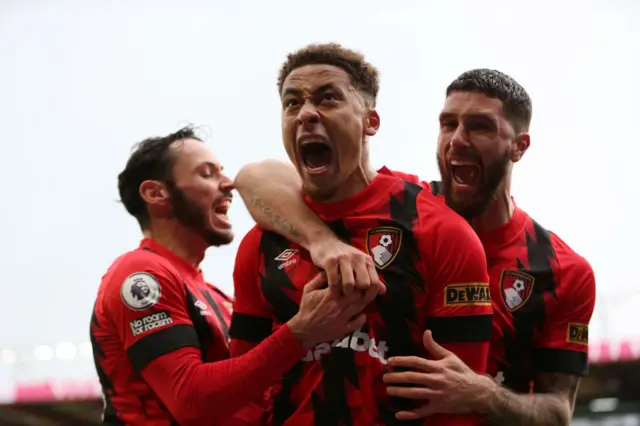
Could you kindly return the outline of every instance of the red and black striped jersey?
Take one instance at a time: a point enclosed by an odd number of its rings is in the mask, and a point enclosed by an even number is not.
[[[454,352],[478,372],[484,373],[491,328],[491,306],[484,252],[476,235],[467,223],[419,186],[381,172],[368,187],[348,200],[329,204],[308,201],[310,205],[342,239],[371,255],[382,279],[387,284],[387,293],[379,296],[367,309],[367,322],[361,329],[335,341],[318,344],[270,390],[267,407],[268,425],[383,425],[408,424],[395,419],[395,411],[417,407],[413,401],[389,398],[382,380],[388,357],[400,355],[417,355],[429,358],[422,344],[422,333],[429,328],[438,342]],[[238,251],[234,273],[235,300],[231,331],[231,351],[233,357],[247,350],[247,343],[256,344],[279,328],[298,312],[303,285],[319,272],[305,250],[274,233],[264,231],[256,227],[245,236]],[[438,416],[430,417],[430,425],[472,425],[478,421],[473,416]]]
[[[516,206],[511,220],[501,228],[477,233],[486,252],[494,314],[494,320],[487,371],[499,382],[519,392],[527,393],[533,391],[533,381],[537,373],[561,373],[584,376],[588,368],[588,326],[594,309],[596,293],[594,273],[588,261],[574,251],[556,234],[547,230]],[[389,170],[385,168],[386,172],[420,185],[429,190],[443,202],[440,192],[441,182],[421,182],[417,176]]]
[[[490,277],[494,312],[494,319],[488,372],[498,381],[518,392],[531,392],[536,373],[563,373],[582,376],[588,371],[588,327],[595,304],[595,278],[590,264],[555,234],[545,229],[516,206],[511,220],[503,227],[478,234],[485,249]]]
[[[141,376],[141,371],[159,357],[189,346],[200,348],[203,362],[211,362],[229,358],[228,329],[231,317],[231,299],[216,288],[206,283],[200,270],[151,239],[144,239],[138,248],[119,257],[102,278],[91,320],[90,333],[96,367],[105,399],[103,425],[137,425],[166,426],[178,424],[158,396]]]

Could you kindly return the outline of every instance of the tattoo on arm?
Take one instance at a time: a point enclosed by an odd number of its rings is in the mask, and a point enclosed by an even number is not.
[[[542,373],[537,375],[535,379],[534,394],[517,394],[500,385],[490,400],[488,412],[484,415],[485,419],[490,425],[499,426],[513,425],[530,426],[569,426],[572,415],[580,378],[573,375],[558,373]]]
[[[249,202],[252,207],[262,212],[264,216],[268,218],[270,224],[277,230],[287,236],[297,240],[301,238],[299,231],[290,223],[279,215],[274,212],[271,206],[255,194],[250,194]]]

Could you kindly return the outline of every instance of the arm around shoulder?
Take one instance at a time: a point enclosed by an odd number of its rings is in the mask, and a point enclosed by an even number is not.
[[[234,184],[244,201],[253,219],[263,228],[277,233],[309,250],[314,242],[325,238],[338,239],[327,226],[305,203],[302,194],[302,181],[292,164],[277,160],[269,159],[245,165],[236,176]]]

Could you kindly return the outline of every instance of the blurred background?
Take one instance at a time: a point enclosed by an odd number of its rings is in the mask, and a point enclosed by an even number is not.
[[[0,211],[0,425],[97,425],[102,404],[88,339],[89,319],[100,278],[115,257],[139,244],[140,234],[137,224],[117,201],[116,179],[134,143],[153,135],[164,135],[187,123],[197,124],[232,176],[246,162],[272,157],[286,159],[280,140],[280,109],[275,76],[287,53],[308,43],[334,41],[363,52],[382,74],[378,106],[383,124],[372,145],[374,166],[386,165],[430,180],[438,178],[435,153],[439,114],[446,85],[464,70],[480,67],[496,68],[511,75],[527,89],[534,103],[531,149],[515,169],[513,193],[517,202],[541,224],[555,232],[592,263],[598,283],[597,305],[591,324],[591,373],[581,384],[574,425],[640,426],[640,288],[636,274],[639,195],[635,175],[640,148],[634,122],[640,114],[640,25],[640,3],[636,0],[565,0],[561,2],[512,0],[385,1],[215,0],[111,0],[0,0],[0,105],[2,201]],[[238,238],[230,246],[210,250],[203,265],[207,280],[232,293],[231,273],[237,243],[253,223],[239,198],[230,210]]]

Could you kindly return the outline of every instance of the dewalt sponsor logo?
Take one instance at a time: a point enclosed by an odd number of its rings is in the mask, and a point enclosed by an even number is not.
[[[567,333],[567,342],[575,344],[588,345],[588,325],[580,323],[569,323]]]
[[[488,283],[466,283],[462,284],[452,284],[445,287],[445,297],[444,306],[476,306],[491,305],[491,297]]]

